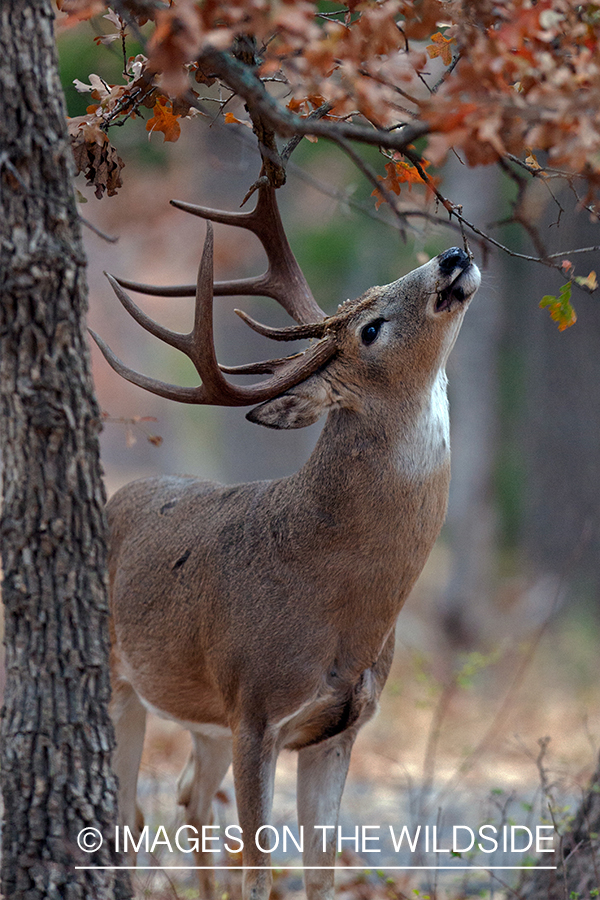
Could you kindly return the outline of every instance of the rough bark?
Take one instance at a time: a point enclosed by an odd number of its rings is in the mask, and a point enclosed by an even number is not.
[[[2,202],[0,266],[0,449],[3,461],[2,561],[7,675],[2,727],[2,787],[4,803],[2,886],[4,898],[108,898],[115,895],[114,871],[77,869],[76,865],[113,865],[110,836],[116,805],[115,779],[109,767],[113,736],[106,709],[109,696],[104,501],[97,442],[99,419],[91,382],[84,324],[86,305],[85,262],[71,183],[71,156],[54,50],[51,0],[3,0],[0,9],[0,151]],[[93,826],[105,837],[102,850],[86,854],[78,848],[78,833]]]

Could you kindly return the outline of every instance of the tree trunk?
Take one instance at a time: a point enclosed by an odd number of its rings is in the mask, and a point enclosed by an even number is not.
[[[2,886],[4,897],[105,898],[115,895],[115,871],[75,869],[81,865],[114,865],[110,839],[116,810],[116,784],[109,765],[113,738],[106,707],[109,696],[104,501],[98,451],[99,417],[91,382],[84,324],[86,305],[85,262],[71,182],[72,164],[54,48],[51,0],[4,0],[0,6],[0,161],[2,182],[0,344],[0,447],[3,463],[2,561],[7,676],[2,725],[2,788],[4,803]],[[96,828],[105,840],[99,852],[81,852],[77,836],[85,828]]]

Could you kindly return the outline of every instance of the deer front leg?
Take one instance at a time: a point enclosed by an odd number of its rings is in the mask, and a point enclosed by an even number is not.
[[[256,842],[258,830],[269,822],[271,812],[277,751],[275,734],[267,730],[241,725],[234,736],[233,751],[233,773],[239,821],[243,834],[243,865],[249,867],[244,871],[243,888],[243,900],[268,900],[272,882],[270,855],[260,850]],[[269,845],[269,833],[261,832],[258,836],[259,843],[263,846]]]
[[[303,866],[335,866],[337,829],[339,809],[356,732],[353,728],[340,735],[299,751],[297,781],[297,800],[299,825],[304,827],[304,847]],[[318,869],[304,868],[304,878],[308,900],[334,900],[334,869]],[[316,826],[335,826],[324,829]]]

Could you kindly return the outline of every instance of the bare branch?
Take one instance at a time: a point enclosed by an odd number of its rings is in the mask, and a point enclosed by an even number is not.
[[[281,153],[281,159],[284,165],[287,163],[292,153],[300,143],[303,137],[302,135],[294,135],[287,143]],[[308,118],[313,120],[323,118],[333,107],[332,103],[327,102],[323,104],[309,114]]]
[[[79,215],[79,222],[86,227],[94,233],[103,240],[110,243],[117,243],[119,239],[118,236],[111,236],[107,234],[100,229],[80,214]]]
[[[485,242],[501,250],[514,258],[522,259],[526,261],[539,263],[565,274],[562,266],[552,261],[558,258],[566,256],[574,252],[583,252],[578,250],[570,251],[564,251],[536,256],[521,253],[508,247],[488,234],[464,217],[461,211],[461,207],[444,197],[429,177],[423,167],[420,158],[416,152],[409,150],[404,150],[404,155],[416,167],[424,181],[428,183],[439,201],[443,205],[450,215],[454,217],[474,233],[482,237]],[[569,280],[588,292],[592,292],[589,288],[578,283],[573,277]],[[590,252],[598,248],[586,248]]]

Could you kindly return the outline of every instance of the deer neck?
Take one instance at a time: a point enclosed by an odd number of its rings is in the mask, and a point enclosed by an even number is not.
[[[352,646],[356,649],[348,665],[357,671],[377,657],[392,630],[398,614],[423,567],[445,517],[449,480],[449,458],[445,378],[443,374],[409,402],[398,400],[391,414],[389,401],[379,419],[340,409],[330,414],[314,452],[307,464],[294,476],[277,484],[276,506],[288,539],[281,552],[299,556],[309,574],[316,557],[327,583],[321,598],[320,615],[328,619],[339,639],[340,648]],[[360,637],[355,632],[360,621]]]
[[[380,512],[391,515],[393,521],[403,516],[402,498],[414,493],[435,490],[440,478],[445,485],[449,464],[449,422],[445,372],[441,369],[432,381],[408,399],[400,397],[390,401],[389,397],[366,412],[358,413],[342,409],[330,413],[314,452],[308,462],[295,477],[302,481],[305,489],[311,492],[312,499],[331,513],[351,507],[358,509],[375,503]]]

